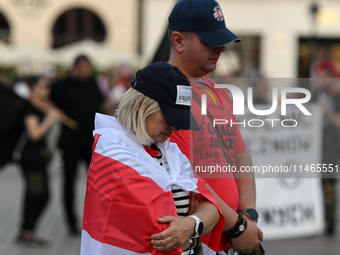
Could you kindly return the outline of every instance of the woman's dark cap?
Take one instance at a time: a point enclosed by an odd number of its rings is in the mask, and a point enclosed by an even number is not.
[[[190,110],[192,98],[192,89],[189,81],[187,78],[177,67],[165,62],[155,62],[138,71],[136,74],[136,78],[131,82],[131,87],[145,95],[157,101],[166,120],[174,127],[181,130],[187,130],[191,129],[198,130],[199,127]]]

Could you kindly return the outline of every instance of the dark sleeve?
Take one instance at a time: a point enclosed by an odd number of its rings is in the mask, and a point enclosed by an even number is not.
[[[29,102],[28,101],[25,111],[25,117],[29,115],[34,115],[38,117],[40,121],[40,122],[44,119],[45,115],[45,114],[36,108]]]
[[[62,102],[62,93],[61,95],[62,89],[62,80],[58,80],[60,81],[57,81],[52,84],[52,88],[50,94],[50,99],[55,105],[60,107],[60,105]]]
[[[26,106],[25,113],[25,115],[37,115],[37,109],[33,107],[31,103],[28,102]]]

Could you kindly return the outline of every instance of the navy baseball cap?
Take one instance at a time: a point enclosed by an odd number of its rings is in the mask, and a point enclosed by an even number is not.
[[[198,130],[199,127],[190,110],[192,98],[192,89],[189,81],[187,78],[177,67],[165,62],[160,61],[151,64],[136,72],[136,78],[131,83],[132,88],[157,101],[164,116],[171,125],[177,129],[183,130],[187,130],[191,129]]]
[[[239,42],[241,39],[227,28],[226,27],[222,11],[216,0],[180,0],[174,7],[168,19],[169,21],[169,29],[177,31],[194,32],[202,41],[209,45],[217,47],[225,45],[232,42]]]

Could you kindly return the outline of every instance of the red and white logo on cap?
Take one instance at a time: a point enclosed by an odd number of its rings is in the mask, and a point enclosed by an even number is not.
[[[214,10],[213,16],[214,14],[214,19],[215,17],[218,21],[222,21],[224,20],[223,13],[219,5],[215,6],[217,7],[214,7],[213,12]]]

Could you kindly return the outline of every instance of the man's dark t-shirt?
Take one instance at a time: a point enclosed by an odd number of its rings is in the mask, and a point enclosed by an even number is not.
[[[92,132],[94,128],[94,121],[95,113],[99,111],[100,105],[103,100],[101,93],[94,78],[90,78],[85,81],[79,81],[68,77],[58,81],[53,84],[50,97],[57,107],[63,111],[68,117],[76,121],[79,126],[77,130],[73,130],[63,124],[62,131],[59,143],[59,148],[67,148],[88,146],[92,146],[93,140]]]

